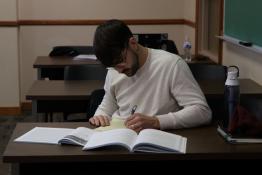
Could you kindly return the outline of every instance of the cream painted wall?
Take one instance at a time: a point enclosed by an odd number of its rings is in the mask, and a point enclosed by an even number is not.
[[[19,82],[19,74],[18,45],[18,31],[17,27],[10,27],[0,26],[0,56],[1,54],[0,63],[0,83],[1,81],[0,90],[0,107],[20,107]],[[0,0],[0,21],[12,21],[16,22],[17,18],[16,0]]]
[[[1,0],[0,3],[0,21],[3,20],[3,21],[7,21],[16,20],[17,18],[17,9],[16,0]]]
[[[155,0],[130,0],[132,1],[123,0],[73,0],[75,1],[69,0],[20,0],[19,7],[19,18],[22,19],[110,19],[114,18],[129,19],[158,19],[179,18],[183,18],[183,1],[179,0],[161,0],[163,1]]]
[[[20,105],[19,90],[19,83],[18,72],[19,68],[18,61],[18,44],[17,28],[15,27],[0,27],[0,56],[1,54],[0,63],[0,83],[1,81],[0,90],[0,107],[19,107]]]
[[[229,43],[224,43],[223,46],[223,65],[237,65],[240,69],[240,77],[243,78],[249,78],[253,80],[262,85],[262,59],[262,55],[239,47],[240,46],[233,45]]]
[[[184,15],[184,18],[191,21],[195,21],[196,5],[196,0],[184,0],[184,13],[183,11]]]

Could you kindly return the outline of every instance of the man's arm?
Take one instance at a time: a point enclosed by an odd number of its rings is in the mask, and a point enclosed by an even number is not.
[[[198,84],[194,78],[187,64],[183,60],[179,60],[174,67],[174,72],[171,84],[171,92],[173,96],[176,100],[178,104],[182,109],[176,112],[171,112],[167,114],[155,116],[159,119],[160,125],[160,129],[168,129],[183,128],[187,128],[196,126],[209,123],[211,120],[212,113],[207,103],[204,95]]]

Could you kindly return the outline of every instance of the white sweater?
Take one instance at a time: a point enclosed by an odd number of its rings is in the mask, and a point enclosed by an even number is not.
[[[194,78],[187,64],[178,56],[162,50],[148,49],[148,57],[145,63],[137,72],[134,76],[130,77],[119,73],[113,69],[109,69],[108,72],[104,88],[106,93],[102,102],[94,115],[118,116],[125,118],[129,117],[131,110],[134,105],[138,105],[136,112],[149,116],[158,117],[160,124],[160,130],[168,129],[187,128],[209,123],[211,119],[211,111],[201,90],[198,84]]]

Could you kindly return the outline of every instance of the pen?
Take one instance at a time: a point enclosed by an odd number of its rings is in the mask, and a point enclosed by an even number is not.
[[[135,104],[131,110],[131,114],[132,116],[135,112],[137,108],[137,104],[136,106]]]

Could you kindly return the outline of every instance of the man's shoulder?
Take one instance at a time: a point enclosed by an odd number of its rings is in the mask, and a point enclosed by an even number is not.
[[[156,61],[157,62],[164,64],[175,64],[180,60],[182,60],[182,58],[178,55],[168,52],[164,50],[158,49],[151,49],[151,54],[152,60]]]

